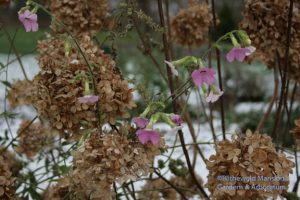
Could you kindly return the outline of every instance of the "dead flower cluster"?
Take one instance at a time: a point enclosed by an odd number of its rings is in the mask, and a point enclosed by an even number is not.
[[[176,191],[172,188],[166,182],[161,179],[156,179],[154,180],[148,180],[144,186],[143,185],[142,192],[138,194],[140,199],[159,200],[160,200],[162,196],[164,200],[170,200],[181,199],[181,198],[177,191]],[[187,198],[191,198],[194,196],[198,194],[198,190],[193,180],[190,175],[186,175],[188,176],[181,176],[183,177],[175,176],[172,177],[168,180],[181,191]],[[200,176],[197,176],[198,181],[202,184],[203,182]]]
[[[210,11],[210,6],[206,3],[202,3],[200,4],[196,4],[192,5],[186,9],[180,10],[178,14],[172,19],[171,23],[172,33],[172,37],[175,42],[183,46],[190,47],[196,47],[204,43],[210,26],[212,25],[212,15]]]
[[[296,142],[297,148],[300,148],[300,119],[296,119],[298,120],[295,120],[295,127],[291,130],[291,134],[292,133],[294,137]]]
[[[254,59],[258,59],[264,62],[268,67],[273,68],[278,66],[278,63],[283,70],[285,66],[285,56],[287,36],[287,30],[289,6],[289,0],[248,0],[243,13],[244,17],[240,27],[249,34],[253,46],[257,47],[257,51],[250,57],[250,60]],[[290,65],[288,73],[289,77],[299,81],[300,75],[299,65],[300,63],[300,11],[299,13],[300,5],[299,1],[294,3],[293,11],[291,35],[291,39],[289,51],[289,59]],[[280,57],[276,60],[276,53]]]
[[[50,7],[52,14],[68,28],[72,33],[76,35],[84,33],[84,34],[93,35],[101,28],[103,27],[106,21],[106,18],[108,14],[108,4],[107,0],[51,0]],[[53,20],[51,27],[55,33],[64,33],[65,29],[61,25],[54,21]]]
[[[232,137],[232,141],[225,140],[218,143],[216,147],[216,154],[211,156],[207,165],[209,172],[207,186],[211,193],[212,198],[220,200],[227,199],[267,199],[267,197],[273,197],[275,198],[284,191],[275,189],[273,190],[257,190],[253,189],[245,190],[246,183],[250,185],[271,186],[288,186],[289,173],[291,173],[294,166],[293,162],[286,158],[285,154],[276,152],[276,150],[272,142],[272,138],[264,134],[255,133],[253,134],[248,130],[245,137],[238,135]],[[246,179],[242,181],[217,179],[221,175],[236,177],[284,177],[286,180],[273,181],[259,180],[258,178],[255,180],[251,179],[251,181]],[[219,185],[226,186],[240,186],[244,189],[217,189]]]
[[[36,95],[36,91],[34,86],[33,88],[33,84],[32,81],[26,80],[17,80],[12,84],[10,89],[7,94],[7,98],[11,107],[14,108],[15,108],[18,106],[27,105],[31,105],[33,102]]]
[[[39,73],[34,79],[34,84],[37,89],[37,100],[34,104],[38,111],[39,115],[48,119],[52,127],[59,130],[63,137],[70,138],[78,138],[80,135],[80,127],[89,127],[94,126],[97,120],[95,104],[86,104],[78,102],[78,98],[84,95],[84,86],[86,78],[90,72],[87,64],[74,46],[70,49],[69,54],[65,56],[64,45],[64,41],[59,38],[51,37],[46,40],[39,42],[38,47],[40,53],[39,62],[41,69]],[[98,97],[99,95],[99,104],[102,122],[107,122],[114,123],[117,117],[127,117],[126,109],[130,109],[135,106],[132,95],[132,89],[129,89],[127,81],[123,79],[121,74],[116,68],[113,60],[109,56],[104,54],[103,51],[93,44],[89,36],[82,36],[78,41],[87,58],[92,66]],[[90,88],[94,87],[90,79]]]
[[[105,134],[93,134],[85,143],[85,144],[74,153],[74,169],[72,172],[72,181],[81,188],[82,193],[91,195],[92,199],[100,199],[109,192],[112,184],[114,182],[122,183],[129,180],[135,180],[142,175],[146,175],[150,172],[155,156],[160,154],[160,150],[164,145],[162,137],[159,145],[146,144],[148,145],[142,145],[137,141],[130,139],[125,135],[114,132],[112,132]]]
[[[20,153],[24,154],[28,157],[27,158],[31,159],[41,150],[51,146],[53,143],[54,139],[54,135],[52,135],[49,128],[39,122],[31,124],[31,120],[24,120],[20,125],[18,130],[17,133],[19,137],[19,142],[17,148],[16,146],[16,151]]]
[[[0,199],[11,200],[15,200],[16,198],[14,197],[16,189],[15,186],[15,179],[12,175],[12,172],[10,171],[10,167],[5,158],[1,155],[0,156]]]

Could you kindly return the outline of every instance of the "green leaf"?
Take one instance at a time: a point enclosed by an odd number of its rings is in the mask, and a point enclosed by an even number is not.
[[[171,62],[177,67],[184,67],[197,66],[198,64],[198,58],[197,58],[193,56],[187,56],[185,57],[184,57],[178,60]]]
[[[11,88],[12,87],[10,83],[7,81],[1,81],[2,83],[3,84],[8,87]]]
[[[5,67],[5,65],[4,64],[0,62],[0,69],[4,69]]]
[[[8,112],[10,111],[5,111],[0,114],[0,118],[3,117],[4,118],[8,118],[12,119],[17,118],[15,117],[19,114],[18,113]]]

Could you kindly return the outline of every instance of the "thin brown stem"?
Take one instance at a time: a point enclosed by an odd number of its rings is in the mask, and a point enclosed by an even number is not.
[[[221,122],[222,130],[223,140],[227,139],[226,138],[225,125],[225,118],[224,107],[224,103],[223,94],[220,98],[220,102],[221,118]],[[221,91],[223,91],[222,77],[221,66],[220,50],[217,47],[215,51],[216,51],[217,64],[218,72],[219,86]],[[215,3],[214,0],[211,0],[211,4],[213,17],[213,21],[214,29],[216,29],[217,23],[215,7]]]
[[[278,75],[278,69],[276,68],[274,68],[274,90],[273,95],[271,99],[267,110],[264,115],[261,119],[256,129],[256,131],[261,131],[262,128],[268,119],[272,111],[273,106],[276,99],[277,99],[278,91],[279,80]]]
[[[21,61],[20,56],[16,48],[12,39],[10,35],[6,29],[5,27],[1,27],[5,34],[11,45],[12,50],[14,53],[16,57],[17,61],[18,61],[21,68],[23,74],[26,80],[29,80],[24,67],[22,60]]]
[[[155,170],[154,173],[165,182],[179,194],[180,194],[180,195],[184,200],[188,200],[187,198],[182,191],[173,184],[168,180],[164,177],[158,172]]]
[[[279,131],[277,131],[277,129],[280,123],[280,121],[282,110],[282,104],[284,103],[286,91],[287,89],[287,82],[286,80],[287,72],[289,68],[289,52],[291,37],[292,22],[293,14],[293,0],[290,0],[289,9],[288,19],[287,30],[287,36],[285,54],[285,59],[284,57],[285,64],[284,69],[282,73],[282,81],[280,98],[278,107],[277,111],[274,125],[272,133],[272,137],[275,137],[275,141],[278,141],[279,137]],[[280,59],[278,56],[278,60],[280,61]]]

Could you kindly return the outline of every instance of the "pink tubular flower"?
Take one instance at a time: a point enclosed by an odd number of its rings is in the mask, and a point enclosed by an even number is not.
[[[38,31],[38,26],[39,28],[37,21],[37,14],[33,13],[32,14],[29,10],[25,10],[23,13],[19,13],[19,19],[23,24],[25,28],[26,32],[30,32],[30,31],[34,32]]]
[[[217,101],[220,97],[221,96],[223,95],[223,91],[219,91],[221,90],[219,88],[217,92],[211,91],[210,92],[208,96],[207,95],[206,100],[209,104],[209,102],[213,103]]]
[[[182,122],[182,119],[180,115],[174,114],[172,115],[171,116],[171,120],[178,126],[180,126]]]
[[[149,129],[141,129],[137,131],[138,138],[139,140],[142,144],[146,144],[149,141],[153,144],[155,145],[159,143],[160,137],[159,133],[153,130]]]
[[[132,120],[133,124],[134,122],[138,128],[143,129],[148,125],[149,121],[147,118],[139,117],[134,117]]]
[[[256,50],[255,47],[251,46],[244,48],[239,48],[235,47],[230,50],[227,54],[226,57],[228,62],[232,63],[235,59],[239,61],[239,62],[243,62],[246,56],[248,56],[254,52]]]
[[[214,69],[210,68],[202,68],[200,69],[194,70],[192,73],[192,77],[193,81],[196,86],[200,86],[201,87],[205,82],[208,85],[212,84],[215,80],[215,76],[214,78],[215,73]]]
[[[99,100],[99,96],[90,95],[86,95],[82,97],[79,97],[78,99],[80,103],[92,103],[90,104],[97,102]]]

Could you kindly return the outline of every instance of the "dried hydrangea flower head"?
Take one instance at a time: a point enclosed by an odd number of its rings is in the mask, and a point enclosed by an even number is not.
[[[276,152],[275,146],[272,142],[272,138],[264,134],[255,133],[253,134],[248,130],[245,137],[238,135],[232,137],[232,141],[227,140],[219,142],[216,147],[216,154],[211,156],[207,165],[209,172],[207,186],[213,199],[221,200],[226,199],[232,199],[236,200],[241,199],[267,199],[267,197],[272,197],[276,199],[277,196],[281,194],[287,189],[289,182],[289,173],[291,173],[294,166],[294,163],[287,158],[285,154]],[[223,180],[217,177],[223,176],[242,177],[256,177],[256,180],[251,179],[250,181],[246,179],[242,181],[230,180]],[[245,190],[246,184],[250,185],[259,185],[265,187],[275,186],[278,189],[262,190],[257,190],[253,189]],[[233,189],[215,189],[220,186],[228,186],[230,185],[236,187],[241,186],[235,190]],[[281,178],[278,181],[270,180],[277,177]],[[267,177],[267,180],[262,180],[257,177]]]
[[[186,9],[180,11],[171,21],[172,35],[174,42],[183,46],[190,47],[197,47],[204,43],[206,39],[206,36],[209,30],[209,28],[212,23],[212,15],[210,10],[210,6],[207,3],[203,2],[204,3],[192,5]]]
[[[32,124],[30,120],[24,120],[20,125],[18,130],[17,133],[19,136],[19,141],[18,145],[16,148],[17,152],[25,154],[27,158],[32,159],[40,150],[51,146],[52,142],[53,144],[54,137],[50,132],[49,128],[46,127],[40,123],[33,123]]]
[[[10,200],[14,200],[15,199],[14,196],[16,191],[15,184],[15,179],[12,175],[12,172],[10,171],[10,167],[3,156],[1,154],[0,157],[0,199]]]
[[[5,8],[9,6],[11,1],[12,0],[1,0],[0,3],[0,9],[3,8]]]
[[[59,200],[63,199],[65,200],[84,199],[90,199],[82,193],[81,193],[80,189],[76,187],[73,183],[72,178],[69,176],[65,176],[67,177],[60,178],[54,186],[52,186],[45,191],[42,196],[44,200]]]
[[[166,182],[161,179],[156,179],[154,180],[148,180],[144,186],[143,186],[142,190],[139,194],[139,199],[147,199],[160,200],[162,196],[164,200],[170,200],[181,199],[177,191],[170,187]],[[183,177],[175,176],[171,177],[169,180],[172,184],[178,188],[187,198],[191,198],[199,194],[198,190],[193,180],[190,175],[186,175],[188,176],[181,176]],[[198,179],[199,183],[203,184],[203,181],[200,176],[197,175],[196,178]]]
[[[38,49],[40,53],[39,62],[41,69],[40,73],[34,78],[34,84],[37,88],[37,101],[33,104],[37,109],[40,116],[48,119],[52,128],[59,129],[62,136],[68,138],[79,139],[81,135],[80,131],[80,127],[86,126],[87,128],[94,127],[97,120],[96,115],[96,103],[93,104],[81,103],[77,100],[84,94],[85,88],[85,76],[89,75],[88,66],[78,51],[74,46],[70,46],[67,56],[64,49],[65,45],[63,40],[59,38],[51,37],[46,40],[39,42]],[[115,123],[115,120],[118,116],[124,118],[128,116],[127,111],[136,105],[133,101],[132,90],[128,86],[128,82],[122,78],[122,76],[118,70],[116,70],[114,61],[109,56],[104,54],[103,51],[93,44],[89,36],[83,36],[78,38],[81,47],[90,63],[94,65],[92,68],[96,84],[97,95],[99,98],[98,103],[101,110],[101,122],[106,122]],[[92,82],[90,82],[90,88],[93,88]],[[79,62],[74,62],[75,59]]]
[[[174,199],[175,200],[176,198],[176,191],[174,192],[166,182],[161,179],[155,179],[153,180],[149,179],[149,181],[148,179],[143,187],[142,186],[141,192],[138,193],[138,199],[161,200],[162,198],[166,200]]]
[[[247,32],[252,42],[252,45],[257,48],[257,52],[250,56],[250,61],[255,59],[263,61],[268,67],[273,68],[277,65],[276,53],[278,52],[280,65],[283,69],[285,65],[284,61],[287,37],[287,30],[289,6],[289,0],[281,0],[283,1],[275,0],[247,0],[243,15],[245,15],[241,24],[241,28]],[[300,29],[298,28],[300,25],[300,2],[294,2],[292,24],[291,39],[289,53],[289,59],[290,65],[288,73],[288,77],[296,80],[300,80],[300,72],[299,68],[300,60]]]
[[[7,94],[7,98],[9,103],[12,108],[16,108],[17,106],[28,105],[32,104],[34,100],[36,95],[36,91],[32,81],[24,80],[19,80],[12,83],[12,84]]]
[[[106,18],[108,14],[108,4],[107,0],[51,0],[50,8],[51,12],[59,21],[63,22],[66,27],[74,34],[77,35],[83,33],[87,33],[92,36],[101,28],[103,27],[106,22]],[[62,33],[67,32],[63,28],[54,21],[51,26],[54,32],[58,33]]]
[[[298,149],[300,148],[300,119],[296,119],[298,120],[295,120],[295,127],[293,128],[291,132],[293,135],[295,139],[296,144]]]
[[[22,168],[22,163],[18,160],[17,159],[15,153],[12,152],[6,149],[2,146],[0,146],[0,153],[5,163],[8,167],[12,173],[13,176],[16,177],[20,174],[19,173]]]
[[[100,197],[109,191],[113,182],[123,183],[125,181],[130,180],[135,180],[142,175],[146,175],[150,172],[155,156],[160,154],[160,150],[164,145],[162,137],[160,145],[147,144],[143,145],[138,142],[137,138],[133,139],[128,139],[126,135],[122,132],[118,133],[114,132],[98,135],[97,131],[84,143],[85,144],[74,153],[74,169],[72,173],[72,178],[75,184],[78,184],[87,194],[91,194],[93,198]],[[130,127],[126,128],[119,128],[119,131],[131,129]]]

